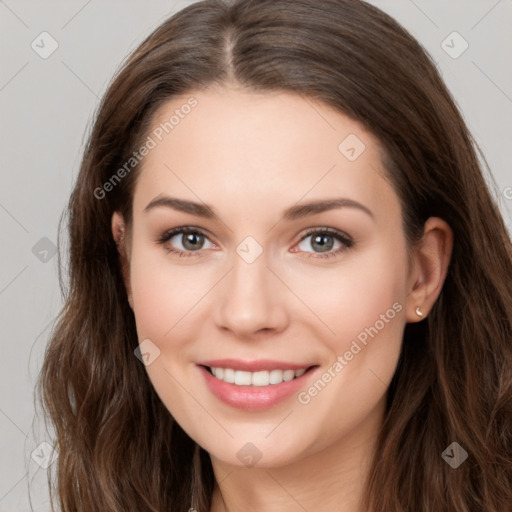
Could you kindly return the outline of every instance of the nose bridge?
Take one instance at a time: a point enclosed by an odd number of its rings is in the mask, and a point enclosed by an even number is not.
[[[249,335],[263,329],[280,330],[284,327],[286,320],[283,291],[279,289],[279,282],[267,266],[270,266],[268,255],[259,244],[249,237],[238,245],[232,259],[231,270],[224,280],[221,291],[217,309],[217,324],[221,327],[227,328],[238,334]]]

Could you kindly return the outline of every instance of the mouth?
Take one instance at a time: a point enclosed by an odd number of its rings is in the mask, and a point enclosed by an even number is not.
[[[203,366],[212,376],[221,381],[238,386],[252,386],[259,387],[276,385],[296,379],[300,377],[316,366],[311,366],[295,370],[291,369],[277,369],[256,371],[254,372],[239,370],[233,368],[215,367]]]
[[[207,388],[215,397],[225,404],[239,409],[250,410],[261,410],[270,408],[298,393],[320,366],[305,364],[306,365],[268,361],[246,362],[234,360],[219,360],[210,362],[203,362],[196,365],[203,377]]]

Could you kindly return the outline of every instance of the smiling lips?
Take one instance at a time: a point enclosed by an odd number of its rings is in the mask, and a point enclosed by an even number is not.
[[[312,371],[315,365],[298,365],[278,361],[262,360],[250,362],[230,359],[207,361],[199,363],[198,367],[202,371],[208,387],[215,396],[228,405],[243,409],[264,409],[272,406],[290,396],[303,384],[304,376]]]

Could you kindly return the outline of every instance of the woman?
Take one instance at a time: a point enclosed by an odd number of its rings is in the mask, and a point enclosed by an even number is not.
[[[112,82],[100,107],[69,204],[70,282],[66,302],[47,351],[39,383],[44,403],[55,427],[58,457],[54,502],[64,511],[275,511],[404,511],[504,512],[512,502],[511,245],[502,218],[486,186],[473,141],[440,76],[420,45],[396,22],[376,8],[357,0],[236,0],[232,2],[209,0],[193,4],[166,21],[138,47]]]

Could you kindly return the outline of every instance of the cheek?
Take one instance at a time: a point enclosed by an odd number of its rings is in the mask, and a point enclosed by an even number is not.
[[[312,307],[333,333],[320,326],[319,329],[326,333],[321,339],[329,355],[323,362],[323,371],[310,388],[302,390],[299,401],[311,417],[328,417],[337,428],[349,430],[366,416],[382,400],[396,369],[401,349],[405,319],[407,256],[405,245],[398,239],[395,244],[379,244],[353,260],[339,271],[317,281],[316,293],[312,294],[310,285],[308,299]],[[306,293],[306,286],[300,293]]]
[[[400,341],[403,327],[403,314],[406,291],[406,280],[407,260],[405,246],[400,247],[401,240],[397,240],[397,244],[376,244],[373,248],[351,256],[346,262],[337,268],[322,272],[311,272],[297,273],[289,278],[294,280],[294,289],[321,321],[325,328],[318,321],[319,329],[325,333],[323,340],[334,353],[341,354],[350,348],[352,341],[359,336],[364,343],[365,335],[369,338],[368,329],[375,335],[375,323],[380,338],[388,338]]]
[[[348,273],[346,280],[347,295],[338,297],[339,303],[337,327],[339,334],[335,348],[343,366],[343,391],[360,398],[366,397],[366,402],[371,403],[373,399],[383,393],[393,377],[400,353],[405,323],[406,276],[407,262],[405,246],[401,248],[398,240],[394,251],[391,245],[382,245],[379,250],[370,253],[360,270]],[[358,407],[354,401],[353,406]]]
[[[208,277],[213,271],[208,272],[204,270],[199,273],[196,265],[180,265],[170,262],[165,250],[155,250],[141,245],[132,252],[130,277],[137,333],[140,344],[149,338],[153,357],[146,369],[155,390],[172,414],[180,418],[194,414],[194,403],[191,404],[188,394],[183,392],[182,383],[192,381],[188,348],[198,325],[194,315],[200,308],[200,302],[215,283],[215,276]]]
[[[325,429],[322,441],[315,441],[320,448],[325,447],[341,433],[348,433],[367,417],[383,401],[387,389],[395,372],[400,353],[405,322],[406,253],[397,249],[394,253],[388,248],[384,247],[366,254],[364,258],[358,259],[353,268],[347,268],[336,277],[332,276],[324,285],[324,293],[310,295],[321,318],[336,333],[324,335],[323,341],[330,354],[316,380],[309,387],[302,390],[298,398],[305,422],[320,440],[320,430]],[[321,428],[314,418],[327,418]]]
[[[159,340],[164,340],[178,324],[190,314],[197,303],[212,287],[215,282],[213,273],[204,270],[198,271],[197,265],[178,265],[170,261],[164,249],[146,249],[142,247],[133,251],[130,272],[130,279],[139,339],[148,338]]]

